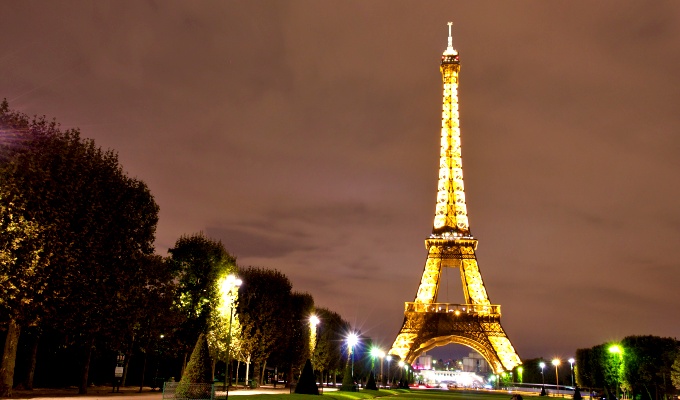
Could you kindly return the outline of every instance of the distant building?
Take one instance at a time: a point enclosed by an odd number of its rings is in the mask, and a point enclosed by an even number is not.
[[[417,370],[429,370],[433,369],[432,356],[425,354],[427,353],[422,353],[416,360],[416,364],[412,367]]]
[[[490,372],[490,366],[482,356],[479,353],[473,352],[468,354],[468,357],[463,357],[463,371],[467,372],[471,372],[484,374]]]

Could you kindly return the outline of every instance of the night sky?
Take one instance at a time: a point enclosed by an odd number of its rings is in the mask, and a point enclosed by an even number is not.
[[[64,128],[78,127],[100,146],[116,150],[126,171],[147,183],[160,207],[156,246],[162,256],[181,235],[199,232],[220,240],[241,264],[278,269],[290,278],[296,291],[311,292],[318,306],[331,308],[386,348],[391,345],[403,321],[403,303],[414,299],[426,257],[423,241],[432,231],[437,181],[441,116],[440,56],[446,47],[447,21],[453,21],[453,45],[461,57],[460,109],[465,186],[471,232],[479,240],[478,261],[491,302],[502,306],[502,323],[521,358],[573,356],[575,350],[638,333],[680,338],[680,2],[592,1],[397,2],[393,1],[3,1],[0,5],[0,98],[6,97],[14,110],[56,118]],[[440,301],[463,302],[459,270],[450,270],[440,288]]]

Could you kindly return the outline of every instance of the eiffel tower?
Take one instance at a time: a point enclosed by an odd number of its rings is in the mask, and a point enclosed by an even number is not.
[[[442,56],[440,68],[443,80],[443,98],[441,140],[438,189],[433,231],[425,243],[428,254],[420,284],[414,302],[405,302],[405,316],[403,325],[389,353],[397,356],[411,365],[420,354],[432,348],[452,343],[468,346],[482,355],[496,373],[511,369],[522,363],[500,323],[500,305],[492,305],[489,300],[476,259],[477,240],[471,234],[468,222],[463,181],[457,88],[460,65],[458,52],[452,48],[451,23],[447,23],[449,27],[448,46]],[[440,279],[443,268],[460,268],[465,304],[437,303]]]

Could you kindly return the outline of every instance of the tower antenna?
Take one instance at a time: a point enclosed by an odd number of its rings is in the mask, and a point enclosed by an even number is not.
[[[448,27],[448,49],[452,49],[452,22],[449,22],[447,23]]]
[[[448,45],[446,50],[443,55],[456,55],[457,53],[455,49],[453,49],[452,42],[452,22],[447,22],[449,32],[448,37]]]

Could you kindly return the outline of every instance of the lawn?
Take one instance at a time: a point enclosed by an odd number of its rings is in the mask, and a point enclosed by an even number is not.
[[[445,400],[453,399],[468,400],[509,400],[513,396],[506,392],[499,392],[479,391],[471,390],[467,391],[461,390],[418,390],[420,389],[406,390],[401,389],[395,390],[383,390],[378,391],[366,390],[362,390],[358,392],[347,392],[337,391],[327,392],[323,394],[320,400],[348,400],[363,399],[382,398],[386,400],[391,399]],[[310,395],[292,394],[261,394],[248,396],[246,400],[314,400],[315,396]]]

